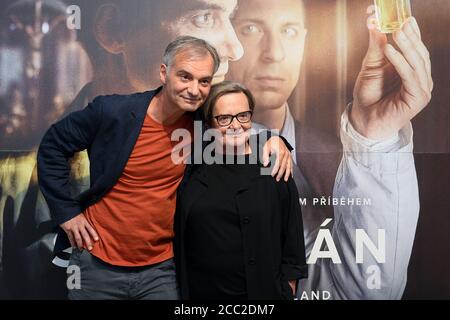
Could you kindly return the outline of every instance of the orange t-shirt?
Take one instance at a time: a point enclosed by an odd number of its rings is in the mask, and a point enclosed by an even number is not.
[[[192,134],[193,126],[192,116],[184,115],[171,126],[163,126],[147,115],[136,143],[121,176],[111,190],[99,201],[86,209],[84,213],[87,219],[96,230],[100,239],[93,246],[91,254],[110,264],[120,266],[142,266],[149,265],[163,261],[173,257],[173,221],[176,203],[176,190],[183,176],[185,168],[185,164],[176,164],[171,160],[172,149],[178,142],[171,141],[171,135],[174,130],[180,128],[188,129]]]

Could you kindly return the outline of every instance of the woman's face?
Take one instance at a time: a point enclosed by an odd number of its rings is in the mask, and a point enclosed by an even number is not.
[[[244,93],[230,93],[222,96],[217,100],[213,110],[212,127],[216,129],[221,133],[219,142],[226,150],[235,151],[237,147],[239,153],[240,150],[245,151],[246,144],[249,138],[251,123],[251,112],[247,98]]]

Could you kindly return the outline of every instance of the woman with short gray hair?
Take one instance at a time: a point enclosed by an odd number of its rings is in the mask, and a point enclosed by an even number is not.
[[[251,92],[241,84],[232,82],[223,82],[212,87],[210,94],[203,107],[205,119],[211,129],[217,130],[216,138],[215,159],[221,160],[209,165],[205,164],[199,165],[188,179],[182,192],[178,195],[175,222],[175,256],[182,299],[294,299],[297,281],[307,276],[302,219],[297,190],[293,179],[278,182],[271,176],[261,175],[262,162],[252,163],[249,156],[258,152],[249,143],[249,135],[254,102]]]

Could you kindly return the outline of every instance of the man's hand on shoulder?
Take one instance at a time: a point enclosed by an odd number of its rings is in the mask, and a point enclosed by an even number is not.
[[[273,136],[264,144],[263,151],[263,163],[266,167],[269,162],[270,155],[275,153],[276,157],[275,164],[272,171],[271,175],[275,177],[276,174],[276,180],[279,181],[284,175],[284,179],[287,183],[290,175],[292,176],[293,172],[292,158],[291,153],[281,138],[277,136]]]

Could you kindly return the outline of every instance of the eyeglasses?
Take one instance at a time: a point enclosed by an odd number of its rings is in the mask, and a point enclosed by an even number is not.
[[[219,125],[219,126],[223,127],[227,126],[231,124],[234,118],[235,118],[242,124],[250,122],[252,115],[252,111],[244,111],[246,112],[242,112],[235,115],[222,115],[214,116],[214,117]]]

